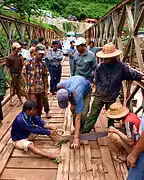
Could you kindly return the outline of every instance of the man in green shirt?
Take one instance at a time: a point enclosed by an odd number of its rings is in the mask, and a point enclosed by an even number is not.
[[[76,40],[75,44],[77,49],[77,51],[74,56],[72,72],[72,76],[77,75],[78,75],[82,76],[90,80],[91,74],[92,76],[92,71],[94,71],[95,73],[96,67],[97,66],[96,59],[94,53],[90,52],[92,51],[87,50],[86,45],[86,40],[84,38],[80,37]]]

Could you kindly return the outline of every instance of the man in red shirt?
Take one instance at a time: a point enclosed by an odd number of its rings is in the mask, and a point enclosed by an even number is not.
[[[121,150],[125,150],[128,154],[132,151],[134,144],[135,146],[136,139],[136,135],[138,135],[139,131],[140,124],[140,120],[135,113],[130,113],[128,108],[124,106],[120,105],[122,104],[117,102],[111,105],[109,110],[106,112],[106,116],[109,118],[117,120],[121,120],[124,127],[124,133],[114,127],[110,126],[108,130],[109,134],[109,138],[111,139],[121,153]],[[117,157],[122,160],[121,158]]]

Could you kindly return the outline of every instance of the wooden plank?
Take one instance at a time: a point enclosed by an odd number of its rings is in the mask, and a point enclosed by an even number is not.
[[[108,178],[111,180],[117,180],[117,175],[116,177],[115,169],[112,162],[111,156],[109,150],[107,146],[100,146],[100,151],[103,163],[103,164],[106,169],[105,171],[109,172],[108,173]]]
[[[54,169],[55,170],[49,169],[41,169],[37,170],[33,169],[16,169],[18,170],[12,169],[7,169],[7,167],[4,171],[4,172],[1,177],[1,179],[6,180],[17,180],[15,179],[19,180],[17,179],[21,180],[19,179],[23,180],[21,179],[28,180],[55,180],[56,178],[56,171],[58,170]]]
[[[91,171],[92,170],[91,157],[90,146],[88,145],[84,145],[84,151],[86,156],[85,157],[86,171]]]
[[[5,135],[0,142],[0,154],[4,148],[10,137],[10,132],[8,131]]]
[[[94,158],[100,158],[101,157],[100,154],[100,150],[98,149],[91,149],[91,157]]]
[[[31,158],[22,157],[20,158],[10,158],[10,159],[7,165],[6,166],[7,168],[16,169],[57,169],[58,165],[47,158],[37,158],[39,157]]]
[[[16,116],[21,110],[22,107],[15,107],[8,115],[8,117],[7,115],[4,121],[6,122],[1,126],[0,137],[0,141],[6,132],[7,132],[11,125]]]
[[[1,175],[3,171],[10,156],[13,150],[14,146],[11,144],[7,144],[9,145],[6,145],[4,149],[0,155],[0,173]]]
[[[26,152],[22,150],[17,149],[15,148],[11,156],[11,157],[16,158],[21,158],[25,157],[29,158],[34,157],[41,157],[43,156],[37,155],[35,154],[30,151]],[[58,151],[58,149],[56,148],[51,147],[47,148],[48,147],[44,148],[40,148],[43,150],[49,153],[54,152],[52,153],[57,153]]]

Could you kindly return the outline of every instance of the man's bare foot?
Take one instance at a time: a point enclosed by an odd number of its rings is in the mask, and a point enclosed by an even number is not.
[[[21,100],[17,105],[17,107],[20,107],[23,103]]]
[[[48,119],[52,117],[49,113],[46,113],[46,118],[48,118]]]
[[[10,101],[9,106],[13,107],[11,106],[14,106],[13,102],[11,102]]]

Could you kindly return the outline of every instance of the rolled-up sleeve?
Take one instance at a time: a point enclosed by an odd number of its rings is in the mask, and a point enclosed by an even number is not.
[[[132,80],[133,82],[133,80],[137,81],[141,81],[142,79],[143,74],[139,72],[125,64],[123,65],[124,67],[123,68],[123,72],[122,77],[123,75],[123,80]]]

